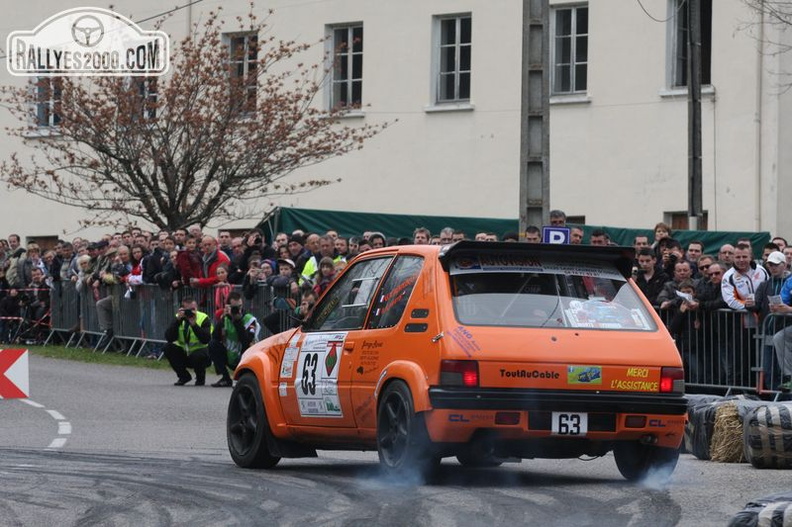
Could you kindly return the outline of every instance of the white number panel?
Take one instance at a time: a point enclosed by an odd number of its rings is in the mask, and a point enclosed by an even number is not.
[[[338,382],[339,364],[347,332],[331,333],[307,334],[302,343],[297,360],[297,374],[294,380],[294,387],[298,402],[301,416],[306,417],[343,417],[338,391]]]
[[[587,435],[587,413],[557,412],[552,412],[552,434],[556,435],[582,437]]]

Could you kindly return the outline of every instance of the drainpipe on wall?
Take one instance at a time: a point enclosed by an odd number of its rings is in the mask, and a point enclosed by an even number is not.
[[[756,164],[755,197],[755,221],[754,230],[758,232],[761,230],[763,220],[762,215],[762,148],[763,144],[762,135],[762,127],[763,115],[762,111],[763,91],[764,51],[764,27],[765,19],[764,12],[765,8],[764,4],[764,0],[760,0],[760,14],[759,37],[757,68],[756,92]]]
[[[192,13],[192,2],[190,2],[187,6],[187,36],[192,35],[193,28]]]

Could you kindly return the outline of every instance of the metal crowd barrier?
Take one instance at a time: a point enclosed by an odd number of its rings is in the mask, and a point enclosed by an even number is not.
[[[67,347],[88,345],[96,351],[107,352],[115,342],[121,343],[126,354],[140,356],[147,352],[161,359],[165,332],[172,322],[183,298],[192,297],[198,302],[199,308],[214,320],[217,310],[223,307],[215,305],[216,288],[182,288],[175,290],[165,290],[154,284],[142,284],[129,288],[125,285],[104,286],[97,292],[89,288],[83,288],[79,293],[73,282],[56,282],[51,296],[52,326],[47,344],[55,334],[68,335],[68,340],[63,338]],[[252,299],[244,299],[245,309],[261,322],[269,315],[276,311],[279,322],[287,321],[290,314],[273,309],[274,292],[270,286],[260,285]],[[113,335],[112,339],[102,339],[104,331],[100,328],[96,305],[97,299],[111,296]],[[262,323],[261,339],[272,334]],[[242,286],[232,286],[228,289],[242,293]]]
[[[690,311],[683,313],[673,310],[661,310],[660,315],[674,338],[685,366],[687,386],[693,391],[719,390],[728,393],[735,390],[779,394],[782,383],[789,382],[792,371],[783,372],[773,346],[773,336],[790,328],[790,351],[792,357],[792,315],[770,314],[756,327],[749,327],[748,320],[756,320],[754,313],[723,309],[714,311]],[[129,288],[121,284],[104,289],[100,294],[112,296],[114,339],[123,343],[127,354],[139,356],[147,351],[161,358],[165,331],[172,322],[183,298],[192,297],[198,302],[199,308],[213,319],[220,306],[215,305],[215,288],[164,290],[156,285],[143,284]],[[52,334],[59,332],[71,335],[66,346],[89,344],[97,350],[103,332],[99,326],[94,290],[84,288],[79,294],[72,282],[57,282],[51,296]],[[254,315],[262,324],[262,339],[272,334],[264,325],[264,319],[275,312],[276,325],[288,326],[290,313],[273,308],[274,291],[269,286],[259,286],[253,298],[244,300],[246,310]],[[102,351],[106,351],[112,342],[103,342]],[[241,285],[232,289],[241,292]]]
[[[782,375],[773,347],[773,336],[788,326],[792,326],[792,316],[770,314],[758,325],[755,313],[725,309],[713,311],[691,311],[681,314],[673,310],[661,311],[661,316],[675,341],[684,363],[686,375],[686,386],[694,391],[724,390],[729,393],[735,390],[760,394],[780,395],[783,383],[790,380]]]

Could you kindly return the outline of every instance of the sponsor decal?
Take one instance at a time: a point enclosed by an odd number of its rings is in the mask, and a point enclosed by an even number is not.
[[[659,391],[659,383],[655,381],[624,380],[623,380],[615,379],[617,380],[611,380],[610,384],[610,388],[614,390],[625,391],[634,391],[655,392]]]
[[[469,330],[462,326],[458,326],[452,330],[450,334],[451,338],[456,342],[469,357],[473,357],[473,353],[480,351],[480,347]]]
[[[602,366],[583,366],[571,365],[567,367],[567,380],[568,384],[602,384]]]
[[[449,422],[465,423],[474,422],[492,422],[492,416],[485,414],[472,414],[452,413],[454,414],[449,414],[448,419]]]
[[[503,378],[528,378],[551,379],[560,379],[560,373],[548,370],[535,370],[519,369],[507,370],[501,367],[500,372],[500,376]]]
[[[371,341],[367,340],[364,340],[361,346],[360,366],[356,371],[361,374],[367,373],[376,370],[379,362],[380,354],[380,349],[384,346],[383,342],[376,340]]]
[[[452,261],[450,270],[452,274],[479,272],[542,272],[547,273],[597,277],[623,280],[620,274],[614,269],[612,265],[604,262],[588,261],[581,262],[577,261],[572,262],[545,256],[540,257],[521,254],[484,254],[472,257],[461,257]]]
[[[297,370],[293,383],[299,405],[300,413],[303,417],[343,417],[337,388],[338,374],[338,349],[343,347],[347,335],[345,331],[339,333],[326,333],[310,334],[305,337],[300,348],[297,363]]]

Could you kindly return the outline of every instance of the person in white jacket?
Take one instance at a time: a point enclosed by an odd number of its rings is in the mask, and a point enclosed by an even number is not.
[[[725,319],[725,330],[729,333],[731,338],[727,338],[727,346],[721,353],[726,353],[725,362],[727,366],[726,379],[733,386],[751,387],[755,384],[751,375],[753,367],[757,365],[754,337],[757,325],[757,318],[754,313],[746,312],[742,316],[734,315]],[[732,310],[743,311],[755,305],[755,294],[759,284],[768,279],[769,274],[763,267],[754,263],[750,246],[739,242],[734,251],[733,267],[726,272],[721,283],[721,293],[724,301]]]

